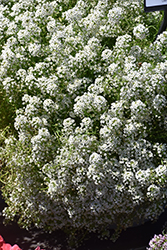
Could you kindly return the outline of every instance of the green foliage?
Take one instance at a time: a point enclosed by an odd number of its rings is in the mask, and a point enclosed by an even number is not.
[[[6,128],[6,127],[10,127],[12,133],[15,133],[14,126],[15,110],[14,104],[13,106],[9,100],[9,98],[6,94],[5,92],[1,87],[0,89],[0,130],[2,130]]]

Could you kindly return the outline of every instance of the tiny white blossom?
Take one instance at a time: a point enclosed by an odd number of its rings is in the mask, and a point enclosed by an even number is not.
[[[160,187],[159,187],[154,184],[152,184],[148,187],[147,192],[147,196],[149,199],[150,200],[158,199],[160,196]]]
[[[137,25],[139,26],[134,27],[133,33],[136,38],[141,40],[145,39],[148,34],[148,28],[147,28],[142,24]]]

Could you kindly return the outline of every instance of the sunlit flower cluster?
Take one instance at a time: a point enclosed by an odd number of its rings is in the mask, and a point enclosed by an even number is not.
[[[56,229],[62,229],[68,232],[75,230],[85,229],[89,232],[101,231],[112,225],[116,225],[117,229],[127,228],[137,221],[144,221],[148,219],[154,219],[162,213],[166,201],[167,167],[166,141],[167,137],[167,56],[166,52],[167,36],[166,31],[153,42],[150,25],[157,25],[160,14],[149,14],[149,18],[143,12],[143,3],[139,0],[92,0],[60,0],[56,1],[40,0],[2,1],[0,7],[0,35],[3,39],[0,46],[0,83],[3,87],[10,101],[16,110],[16,114],[14,123],[15,133],[5,141],[6,145],[2,149],[0,154],[10,174],[5,176],[4,196],[9,206],[3,211],[6,218],[13,219],[16,214],[20,216],[19,222],[22,226],[27,227],[34,223],[37,227],[52,231]]]

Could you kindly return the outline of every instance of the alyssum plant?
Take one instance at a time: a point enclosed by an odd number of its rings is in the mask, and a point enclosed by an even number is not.
[[[104,232],[109,225],[116,225],[118,231],[130,226],[135,222],[141,222],[147,219],[156,219],[163,211],[167,196],[167,151],[166,147],[167,131],[167,55],[166,51],[167,39],[167,31],[162,34],[153,42],[162,15],[158,12],[147,14],[143,13],[143,1],[137,0],[78,0],[56,0],[32,0],[8,1],[2,0],[0,7],[1,22],[0,69],[0,83],[10,102],[16,111],[14,124],[15,132],[2,143],[0,158],[3,163],[1,179],[3,180],[3,195],[8,205],[3,212],[6,218],[12,220],[19,215],[19,223],[26,228],[32,224],[50,231],[61,229],[67,232],[83,231],[88,232]]]

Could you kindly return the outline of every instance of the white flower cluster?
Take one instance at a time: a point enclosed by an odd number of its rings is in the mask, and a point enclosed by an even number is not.
[[[142,24],[137,25],[139,26],[134,27],[133,33],[136,38],[142,40],[147,36],[148,32],[148,28],[147,28]]]
[[[4,215],[9,218],[20,215],[20,223],[27,228],[33,222],[37,227],[44,228],[50,231],[57,229],[85,229],[89,232],[104,229],[113,223],[119,229],[126,228],[132,225],[135,219],[142,221],[155,218],[160,215],[166,202],[167,168],[167,91],[167,56],[166,52],[167,36],[166,32],[160,35],[155,42],[151,42],[149,31],[149,22],[154,23],[155,15],[150,13],[149,18],[142,14],[143,3],[139,0],[84,0],[62,0],[54,1],[42,0],[28,1],[24,0],[1,1],[0,8],[0,37],[3,38],[0,47],[0,82],[7,94],[11,103],[15,106],[16,114],[14,125],[16,131],[14,136],[6,140],[6,145],[3,149],[1,154],[7,165],[7,169],[11,169],[11,177],[5,180],[4,195],[9,205],[4,211]]]

